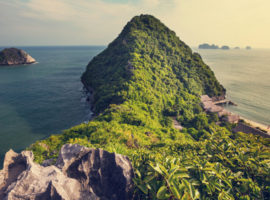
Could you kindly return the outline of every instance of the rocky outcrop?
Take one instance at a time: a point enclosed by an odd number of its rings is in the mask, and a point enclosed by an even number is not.
[[[77,145],[66,144],[62,147],[55,165],[43,166],[33,162],[33,155],[31,151],[23,151],[20,155],[11,150],[6,153],[3,170],[0,173],[0,200],[17,200],[21,199],[38,200],[48,199],[71,200],[108,200],[131,199],[133,192],[132,190],[133,186],[132,182],[133,174],[132,166],[129,160],[126,156],[108,152],[100,149],[92,149]],[[49,162],[44,162],[48,165]]]
[[[24,51],[20,49],[14,48],[6,48],[0,52],[0,65],[14,65],[27,64],[31,64],[36,62],[37,61]]]

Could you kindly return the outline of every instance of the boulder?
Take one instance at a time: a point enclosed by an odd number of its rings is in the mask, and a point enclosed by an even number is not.
[[[24,51],[20,49],[14,48],[7,48],[1,51],[0,52],[0,65],[14,65],[27,64],[31,64],[36,62],[37,61]]]
[[[31,151],[24,151],[20,154],[17,154],[11,150],[6,153],[3,170],[0,171],[0,200],[17,200],[21,199],[38,200],[48,199],[71,200],[108,200],[131,199],[133,192],[133,184],[132,179],[134,175],[131,163],[127,157],[119,154],[112,153],[99,149],[92,149],[77,145],[66,144],[61,149],[55,165],[43,166],[33,162],[34,157]]]

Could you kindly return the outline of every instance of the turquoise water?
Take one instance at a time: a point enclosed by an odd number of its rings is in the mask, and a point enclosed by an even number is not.
[[[80,77],[89,61],[105,47],[87,46],[89,47],[21,47],[37,60],[38,64],[7,67],[0,67],[0,166],[5,152],[11,148],[16,151],[22,150],[37,140],[47,137],[53,133],[59,133],[63,130],[78,124],[90,118],[89,105],[83,99],[82,85],[80,81]]]
[[[206,63],[211,67],[219,81],[224,85],[227,90],[227,97],[239,106],[229,106],[227,109],[246,118],[266,125],[270,125],[270,49],[237,50],[230,50],[226,51],[222,50],[200,50],[196,49],[195,51],[199,52]]]

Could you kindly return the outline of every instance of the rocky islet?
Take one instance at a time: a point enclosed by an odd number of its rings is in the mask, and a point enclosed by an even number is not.
[[[24,64],[32,64],[36,62],[36,60],[23,50],[15,48],[7,48],[1,51],[0,52],[0,66],[21,65]]]

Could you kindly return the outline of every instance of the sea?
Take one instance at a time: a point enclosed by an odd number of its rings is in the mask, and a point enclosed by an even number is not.
[[[17,47],[24,50],[37,60],[37,64],[16,66],[0,67],[0,169],[3,161],[5,152],[11,149],[18,152],[26,148],[33,143],[38,140],[44,139],[52,134],[59,134],[64,130],[91,119],[90,105],[87,103],[85,94],[80,78],[90,60],[105,48],[105,46],[54,46],[36,47]],[[194,51],[199,52],[204,60],[211,68],[215,73],[217,78],[224,86],[227,90],[227,97],[239,106],[231,106],[226,108],[246,118],[266,125],[270,124],[270,49],[236,50],[208,50],[194,49]],[[0,51],[4,48],[0,46]]]
[[[198,49],[192,49],[201,55],[204,61],[214,72],[218,80],[227,90],[227,98],[237,104],[237,106],[227,106],[226,109],[245,118],[258,123],[268,126],[270,125],[270,49],[254,49],[250,50],[242,49],[238,50],[236,49],[226,50]]]
[[[17,47],[24,50],[37,60],[37,64],[4,67],[0,66],[0,170],[3,162],[5,152],[11,149],[18,152],[24,149],[36,141],[43,139],[52,134],[57,134],[64,130],[88,120],[91,118],[90,105],[87,103],[85,93],[80,78],[90,60],[105,48],[105,46],[80,46],[50,47]],[[0,50],[5,48],[1,46]]]

